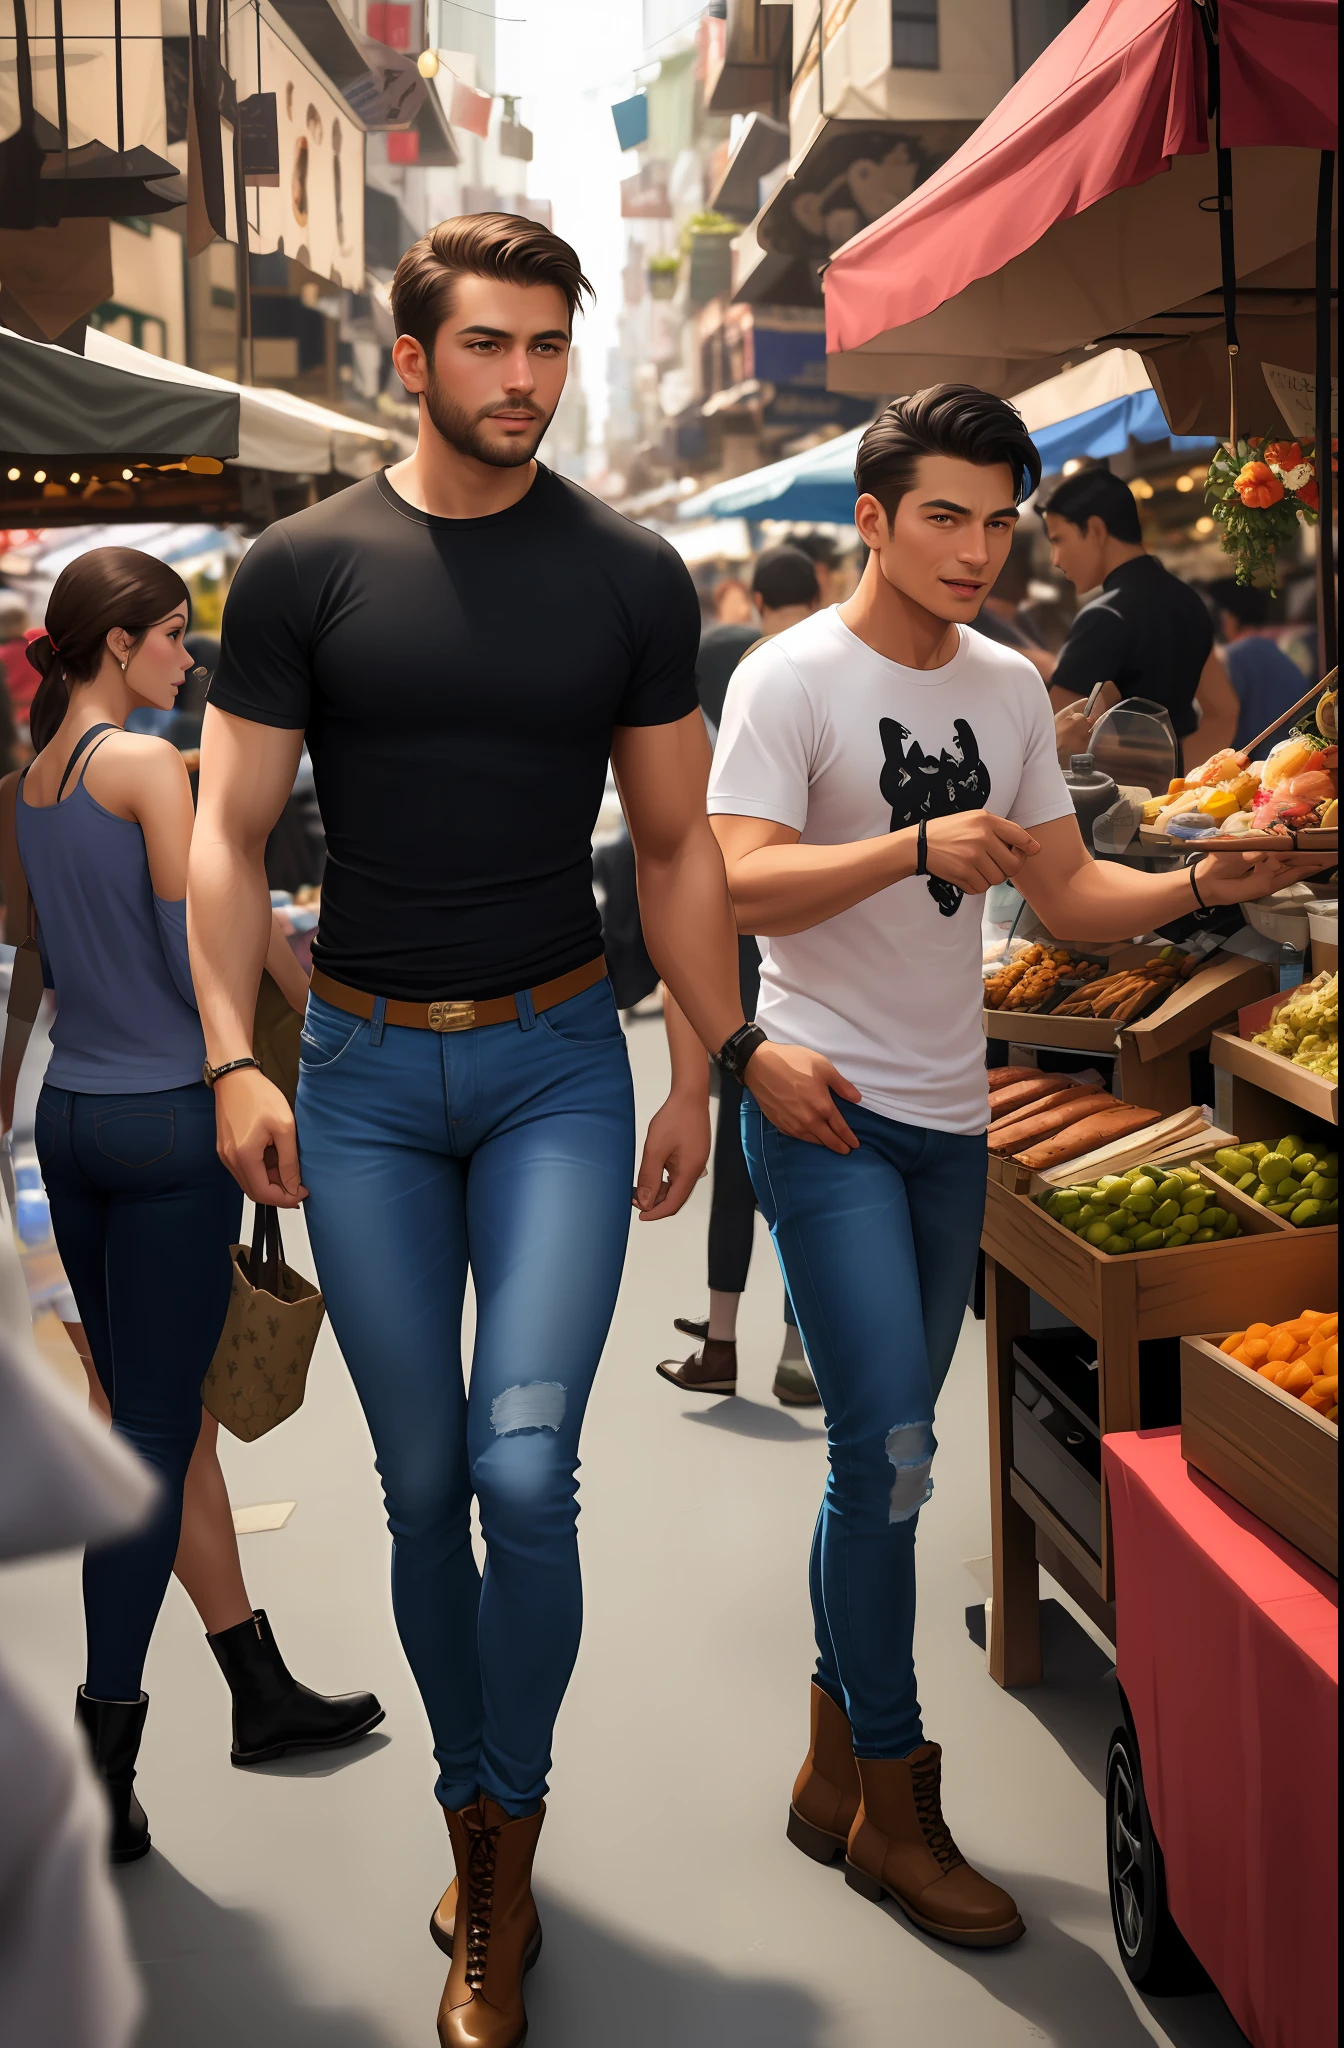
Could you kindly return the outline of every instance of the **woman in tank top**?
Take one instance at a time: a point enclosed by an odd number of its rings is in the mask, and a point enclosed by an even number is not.
[[[51,1059],[36,1111],[36,1144],[58,1246],[94,1365],[93,1398],[161,1480],[156,1509],[137,1534],[85,1557],[87,1668],[75,1705],[113,1808],[112,1860],[129,1862],[149,1849],[148,1824],[132,1786],[148,1702],[140,1681],[150,1639],[175,1561],[233,1694],[235,1764],[352,1740],[384,1718],[376,1698],[365,1692],[328,1700],[295,1683],[245,1591],[212,1418],[203,1415],[199,1391],[224,1323],[231,1284],[230,1245],[239,1238],[242,1195],[217,1156],[213,1102],[202,1078],[204,1047],[188,960],[185,891],[193,806],[185,764],[168,742],[122,730],[133,707],[171,708],[192,661],[184,648],[190,596],[175,570],[133,549],[99,548],[79,557],[59,577],[29,658],[44,676],[29,714],[36,756],[18,782],[15,807],[16,845],[35,910],[45,978],[58,997]],[[297,1008],[307,986],[277,927],[266,964]]]

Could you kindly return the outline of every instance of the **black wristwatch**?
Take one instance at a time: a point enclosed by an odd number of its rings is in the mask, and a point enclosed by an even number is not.
[[[245,1056],[213,1068],[207,1058],[202,1068],[202,1078],[207,1087],[213,1088],[218,1079],[234,1071],[249,1068],[261,1069],[261,1062],[254,1056]]]
[[[751,1058],[761,1045],[768,1042],[767,1035],[761,1027],[753,1022],[747,1022],[728,1038],[715,1056],[716,1064],[745,1087],[745,1070]]]

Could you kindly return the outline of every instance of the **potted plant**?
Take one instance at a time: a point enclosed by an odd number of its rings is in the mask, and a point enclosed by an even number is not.
[[[692,307],[707,305],[712,299],[729,296],[732,288],[732,241],[742,231],[739,224],[712,210],[702,210],[691,217],[683,231],[682,240],[689,259],[689,297]]]
[[[648,260],[648,275],[650,294],[656,300],[670,300],[675,296],[680,268],[680,258],[676,255],[655,255]]]

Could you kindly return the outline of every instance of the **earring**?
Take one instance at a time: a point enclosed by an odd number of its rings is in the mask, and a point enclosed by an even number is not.
[[[127,661],[123,659],[120,664],[121,671],[124,675],[127,665]]]

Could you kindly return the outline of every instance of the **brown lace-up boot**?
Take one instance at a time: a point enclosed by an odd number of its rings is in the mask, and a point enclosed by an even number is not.
[[[874,1903],[889,1893],[915,1925],[934,1936],[968,1948],[1008,1945],[1026,1931],[1011,1895],[976,1872],[960,1854],[943,1818],[940,1798],[941,1748],[926,1743],[902,1760],[857,1760],[863,1800],[848,1840],[846,1882]]]
[[[851,1729],[844,1710],[814,1681],[811,1687],[810,1740],[807,1756],[794,1784],[786,1832],[789,1840],[806,1854],[826,1864],[843,1851],[860,1804],[860,1779],[853,1753]]]
[[[515,1820],[493,1801],[483,1798],[460,1812],[445,1813],[456,1864],[458,1890],[452,1963],[438,2013],[438,2032],[442,2048],[520,2048],[529,2031],[521,1983],[541,1952],[541,1929],[531,1891],[532,1866],[545,1809]]]
[[[458,1881],[454,1877],[431,1916],[430,1925],[431,1937],[442,1952],[451,1957],[453,1950],[458,1893]]]

